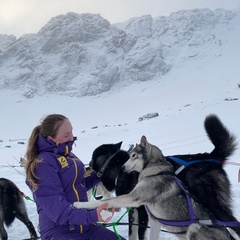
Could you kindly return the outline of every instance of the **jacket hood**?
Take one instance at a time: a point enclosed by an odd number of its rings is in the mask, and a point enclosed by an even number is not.
[[[37,146],[38,154],[40,154],[42,152],[51,152],[62,155],[66,156],[71,152],[73,143],[76,139],[75,137],[73,141],[71,141],[63,143],[57,143],[52,140],[49,140],[41,135],[40,133],[37,142]]]

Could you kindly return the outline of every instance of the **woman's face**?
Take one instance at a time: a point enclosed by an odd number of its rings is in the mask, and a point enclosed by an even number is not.
[[[72,131],[73,129],[71,124],[69,120],[67,119],[65,119],[59,129],[55,138],[53,138],[49,136],[48,139],[51,140],[52,140],[58,143],[64,143],[69,141],[73,141],[73,135]]]

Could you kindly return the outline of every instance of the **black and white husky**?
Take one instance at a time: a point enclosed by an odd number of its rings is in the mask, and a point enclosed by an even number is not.
[[[129,158],[129,153],[121,149],[122,142],[114,144],[104,144],[98,147],[93,151],[92,158],[89,165],[99,176],[101,180],[101,185],[97,187],[98,190],[100,186],[100,194],[105,198],[112,198],[110,197],[126,194],[133,190],[138,181],[139,173],[135,172],[127,173],[123,171],[122,166],[126,163]],[[128,229],[129,240],[146,240],[147,238],[148,216],[144,206],[140,206],[139,208],[131,208],[128,214],[129,230]],[[98,195],[96,199],[98,199]]]
[[[109,203],[109,207],[137,207],[141,205],[145,205],[150,217],[151,235],[151,240],[158,239],[161,224],[168,230],[176,233],[180,240],[181,239],[197,239],[233,239],[222,225],[222,221],[218,221],[218,216],[216,216],[206,208],[196,196],[192,197],[185,189],[185,184],[182,184],[175,174],[176,169],[179,170],[177,166],[174,167],[162,154],[159,148],[148,143],[147,139],[143,136],[140,144],[135,147],[131,154],[130,158],[124,166],[126,171],[130,172],[134,170],[140,173],[138,182],[135,188],[130,193],[113,199],[107,200]],[[235,147],[235,139],[223,126],[216,116],[212,115],[205,120],[205,127],[207,132],[215,147],[213,151],[215,157],[220,157],[223,161],[232,153]],[[229,183],[226,176],[219,171],[218,166],[216,171],[212,170],[212,179],[208,178],[208,186],[212,183],[215,187],[215,182],[219,180],[224,186],[218,190],[218,185],[212,195],[208,192],[209,201],[219,201],[219,197],[223,196],[220,203],[216,202],[218,208],[228,204],[230,197],[226,195],[229,194]],[[228,215],[233,217],[226,220],[230,227],[237,225],[236,219],[231,214],[231,203],[226,210]],[[75,203],[76,207],[94,208],[103,202],[84,203]],[[223,131],[223,135],[220,133],[211,129],[216,123],[218,128]],[[192,184],[197,183],[198,179],[192,179]],[[219,193],[217,198],[211,196]],[[179,234],[179,231],[188,232]],[[201,179],[203,185],[205,179]],[[188,167],[185,172],[189,172]],[[208,161],[204,164],[208,165]],[[209,170],[205,169],[206,173]],[[216,174],[219,173],[220,177]],[[210,158],[209,156],[204,156]]]
[[[7,227],[11,225],[15,218],[15,217],[24,223],[28,229],[32,240],[39,239],[37,236],[36,232],[32,223],[29,219],[27,213],[24,201],[23,200],[22,196],[17,187],[13,182],[8,179],[2,178],[0,178],[0,236],[1,240],[6,240],[8,239],[8,235],[4,227],[4,223]]]

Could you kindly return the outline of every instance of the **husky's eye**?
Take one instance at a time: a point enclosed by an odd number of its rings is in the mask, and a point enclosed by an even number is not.
[[[132,158],[135,158],[136,157],[136,153],[132,153]]]

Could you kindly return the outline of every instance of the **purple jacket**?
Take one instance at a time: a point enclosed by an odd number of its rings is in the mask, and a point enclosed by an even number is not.
[[[38,158],[41,162],[38,163],[35,170],[38,180],[37,178],[38,189],[32,193],[36,203],[39,216],[39,226],[42,239],[46,239],[54,233],[73,229],[82,232],[86,231],[90,228],[91,224],[95,224],[98,220],[96,209],[92,210],[82,209],[77,209],[72,206],[73,202],[78,201],[88,201],[87,196],[87,191],[100,182],[99,179],[93,171],[88,177],[85,173],[85,168],[83,163],[71,152],[72,148],[73,142],[58,144],[51,140],[48,140],[40,135],[37,142]]]

